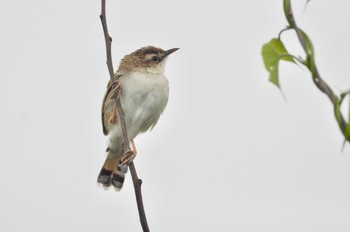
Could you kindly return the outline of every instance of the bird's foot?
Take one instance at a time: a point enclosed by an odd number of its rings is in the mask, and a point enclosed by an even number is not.
[[[131,150],[127,150],[123,155],[123,157],[120,161],[120,164],[117,166],[129,165],[135,158],[137,153],[135,151]]]

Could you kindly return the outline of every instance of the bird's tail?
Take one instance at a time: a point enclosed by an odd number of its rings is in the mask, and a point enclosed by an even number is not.
[[[98,176],[97,182],[102,184],[106,187],[108,187],[112,184],[119,191],[122,187],[124,182],[126,171],[127,173],[128,167],[125,165],[120,165],[122,156],[114,155],[109,152],[109,153],[103,166]]]

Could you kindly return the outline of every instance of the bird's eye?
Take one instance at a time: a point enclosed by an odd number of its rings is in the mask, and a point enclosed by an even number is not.
[[[154,62],[158,62],[159,60],[160,59],[156,56],[153,56],[152,59]]]

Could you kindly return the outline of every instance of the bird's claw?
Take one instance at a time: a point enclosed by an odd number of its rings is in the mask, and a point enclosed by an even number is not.
[[[123,157],[120,162],[119,166],[128,165],[135,159],[136,155],[136,153],[132,150],[127,150],[123,155]]]

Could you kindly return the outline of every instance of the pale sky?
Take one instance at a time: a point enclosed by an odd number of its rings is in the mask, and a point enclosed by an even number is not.
[[[139,175],[143,182],[142,188],[146,212],[151,231],[184,232],[256,232],[330,232],[350,232],[350,149],[348,145],[341,153],[343,138],[334,117],[332,106],[326,96],[316,89],[307,71],[289,63],[282,63],[279,76],[287,102],[278,89],[270,83],[261,58],[261,47],[286,26],[281,0],[219,0],[213,1],[107,0],[109,30],[113,40],[112,50],[115,68],[124,55],[146,45],[152,45],[166,49],[177,47],[182,48],[168,59],[166,73],[170,83],[170,96],[168,106],[154,130],[136,138],[138,153],[135,163]],[[141,231],[130,173],[121,192],[106,190],[96,184],[97,175],[104,161],[107,138],[103,135],[100,117],[101,102],[109,78],[105,62],[105,46],[100,20],[100,1],[86,1],[2,0],[0,10],[0,105],[3,109],[0,124],[0,231],[8,232],[117,231]],[[350,87],[348,67],[350,50],[349,16],[350,2],[345,0],[334,1],[324,0],[311,1],[304,13],[304,1],[293,0],[293,7],[298,24],[312,39],[316,52],[316,61],[322,76],[336,92],[346,90]],[[298,55],[304,55],[294,33],[288,32],[284,36],[288,50]]]

